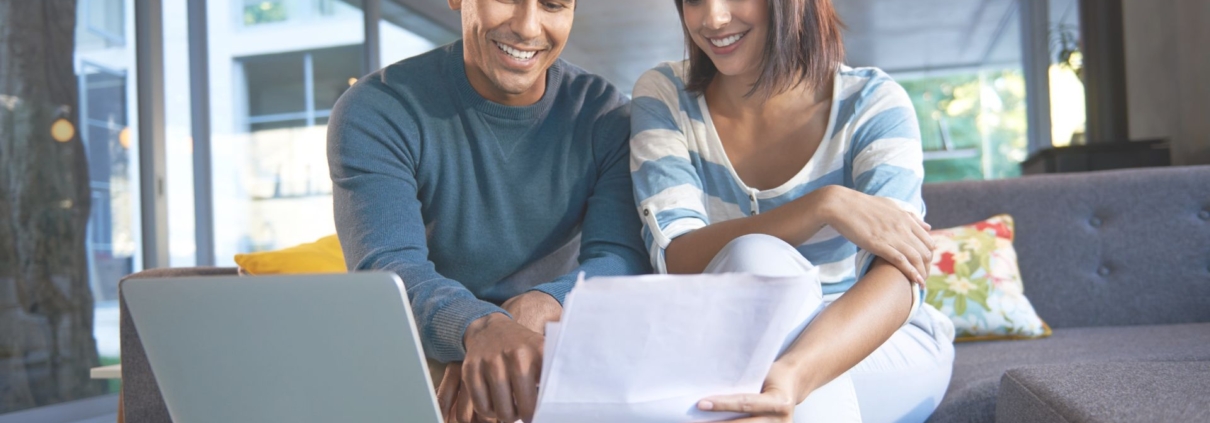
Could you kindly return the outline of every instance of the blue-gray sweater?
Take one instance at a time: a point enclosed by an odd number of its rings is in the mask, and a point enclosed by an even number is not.
[[[548,293],[561,303],[581,270],[590,276],[637,274],[649,271],[629,176],[629,114],[626,97],[605,80],[559,59],[547,72],[546,91],[539,103],[522,107],[504,106],[484,99],[468,83],[460,42],[393,64],[359,81],[340,98],[329,117],[328,156],[334,191],[336,225],[349,270],[394,271],[404,281],[427,356],[446,363],[464,358],[463,333],[472,320],[503,310],[495,305],[530,289]],[[501,280],[569,242],[582,231],[578,269],[552,281],[532,281],[519,287]]]

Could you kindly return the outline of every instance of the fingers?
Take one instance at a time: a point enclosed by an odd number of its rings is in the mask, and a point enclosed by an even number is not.
[[[914,238],[901,243],[897,247],[908,260],[913,270],[914,275],[909,274],[909,279],[914,283],[922,285],[925,283],[924,275],[928,273],[927,267],[932,263],[926,261],[921,251],[925,248]]]
[[[538,392],[537,381],[540,376],[541,356],[536,357],[518,356],[515,363],[516,371],[511,379],[517,414],[520,419],[526,422],[532,421],[535,411]]]
[[[926,227],[918,225],[913,226],[913,232],[916,236],[916,237],[923,245],[927,249],[925,258],[931,263],[932,253],[936,248],[936,244],[926,228]]]
[[[888,251],[881,254],[874,252],[876,256],[881,257],[902,272],[908,279],[911,283],[921,283],[922,278],[919,274],[918,268],[911,259],[910,254],[917,254],[914,249],[900,243],[893,246],[887,247]]]
[[[913,213],[908,213],[910,214],[914,217],[918,224],[923,227],[926,231],[928,231],[932,230],[932,225],[924,221],[922,217],[917,215]]]
[[[748,417],[731,420],[728,420],[728,422],[733,423],[775,423],[790,422],[791,420],[783,418],[774,417],[766,416],[751,416],[753,417]]]
[[[480,368],[480,363],[472,362],[465,362],[463,370],[463,381],[464,389],[469,389],[469,395],[475,412],[490,417],[495,415],[492,413],[491,392],[487,382],[483,379],[483,373]]]
[[[492,417],[504,422],[514,422],[518,419],[513,402],[513,396],[508,369],[500,362],[489,362],[488,367],[487,375],[491,401],[493,406],[490,412],[483,412],[484,416]]]
[[[454,362],[446,365],[445,370],[437,391],[437,397],[440,409],[447,422],[449,420],[458,394],[461,386],[461,362]]]
[[[920,272],[922,279],[921,283],[923,283],[923,279],[927,278],[930,272],[932,260],[932,249],[929,245],[929,242],[916,238],[912,238],[908,241],[910,245],[919,256],[921,261]]]
[[[474,421],[476,416],[474,412],[473,403],[470,397],[470,390],[465,388],[459,390],[452,415],[457,418],[451,421],[461,423],[470,423]]]
[[[767,394],[741,394],[713,397],[702,400],[698,404],[698,408],[705,411],[726,412],[734,412],[758,415],[775,415],[786,416],[792,414],[794,406],[789,400],[777,395],[772,395]]]

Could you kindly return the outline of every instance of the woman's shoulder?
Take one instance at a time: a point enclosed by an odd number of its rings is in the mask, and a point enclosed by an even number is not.
[[[685,77],[688,67],[688,60],[684,61],[675,61],[663,62],[643,73],[638,79],[634,88],[633,92],[636,97],[643,93],[660,93],[677,95],[685,93]]]
[[[904,88],[899,84],[888,74],[880,69],[872,67],[865,67],[855,68],[843,66],[837,71],[837,80],[835,86],[836,92],[834,96],[838,108],[837,119],[841,121],[861,120],[861,117],[876,114],[889,109],[905,108],[909,109],[913,108],[911,100]]]
[[[851,67],[842,65],[837,72],[837,78],[836,85],[837,93],[836,97],[843,101],[860,99],[865,101],[874,100],[882,101],[886,100],[909,101],[905,90],[887,72],[875,67]]]

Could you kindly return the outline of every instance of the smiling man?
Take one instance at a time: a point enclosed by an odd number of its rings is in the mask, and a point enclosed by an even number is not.
[[[451,8],[462,13],[463,40],[387,67],[359,81],[343,95],[331,114],[328,138],[329,167],[334,186],[336,224],[349,270],[391,270],[403,279],[431,366],[448,362],[439,390],[439,401],[448,421],[484,418],[510,422],[533,417],[541,365],[544,324],[560,316],[562,302],[580,271],[590,276],[637,274],[649,271],[634,202],[628,164],[629,116],[626,97],[608,82],[560,59],[574,21],[574,0],[449,0]],[[574,251],[577,233],[579,265],[562,274],[540,279],[532,269],[566,245]]]

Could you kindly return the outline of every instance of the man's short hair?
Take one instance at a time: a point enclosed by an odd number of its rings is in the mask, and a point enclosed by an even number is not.
[[[844,25],[837,14],[831,0],[767,0],[769,11],[768,31],[764,46],[760,77],[747,95],[757,95],[767,98],[780,93],[799,84],[805,84],[811,89],[818,89],[828,82],[843,61],[845,55],[842,34]],[[684,23],[683,0],[674,0],[681,18],[689,57],[689,67],[686,90],[701,95],[718,71],[709,57],[692,40]]]

